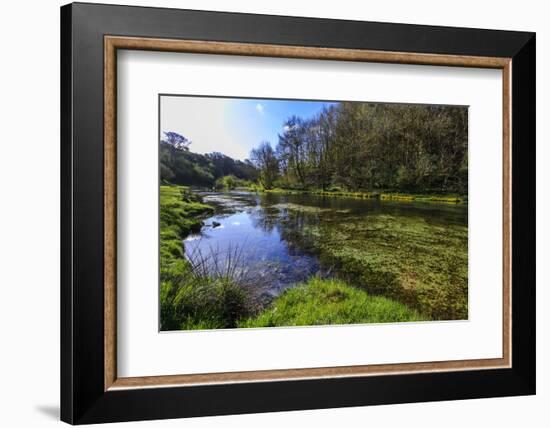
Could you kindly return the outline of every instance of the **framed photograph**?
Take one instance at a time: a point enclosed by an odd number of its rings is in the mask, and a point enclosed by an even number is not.
[[[75,3],[61,8],[61,130],[62,253],[61,276],[61,420],[75,424],[535,394],[535,35],[531,33]]]

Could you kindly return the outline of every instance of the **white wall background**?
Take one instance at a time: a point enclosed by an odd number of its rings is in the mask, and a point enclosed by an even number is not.
[[[0,424],[7,427],[40,427],[58,425],[59,384],[59,7],[63,2],[56,0],[28,0],[24,2],[4,2],[0,10],[1,52],[0,81],[0,190],[3,202],[0,208]],[[550,403],[550,369],[548,365],[550,346],[550,316],[543,303],[550,299],[549,285],[550,229],[545,219],[550,218],[550,204],[547,196],[550,182],[550,158],[548,117],[550,113],[549,66],[550,38],[549,15],[544,2],[536,0],[511,1],[507,0],[492,1],[466,0],[448,3],[432,0],[390,0],[382,2],[359,2],[355,0],[319,1],[274,0],[270,2],[239,0],[164,0],[120,1],[127,4],[379,21],[537,31],[537,123],[537,185],[538,343],[538,396],[309,411],[148,422],[139,426],[178,427],[232,427],[327,426],[356,427],[371,426],[444,427],[492,426],[507,427],[547,425],[550,418],[546,408]]]

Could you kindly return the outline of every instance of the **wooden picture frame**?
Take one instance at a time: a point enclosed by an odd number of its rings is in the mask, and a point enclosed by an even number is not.
[[[390,24],[86,4],[76,3],[61,8],[62,198],[61,388],[62,420],[73,424],[240,413],[528,394],[535,393],[535,198],[534,194],[535,136],[535,34],[528,33]],[[120,49],[195,53],[469,67],[502,69],[503,76],[503,291],[503,358],[394,364],[122,378],[116,372],[116,51]]]

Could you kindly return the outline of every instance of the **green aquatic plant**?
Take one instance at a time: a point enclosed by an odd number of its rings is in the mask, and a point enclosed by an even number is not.
[[[317,189],[298,190],[294,189],[278,188],[273,188],[268,190],[264,189],[259,189],[258,191],[269,194],[296,195],[316,195],[325,197],[336,198],[370,199],[411,202],[424,202],[447,203],[452,204],[467,203],[467,195],[449,194],[413,194],[390,192],[380,192],[374,191],[370,192],[350,191],[346,191],[339,188],[336,190],[329,190],[325,191]]]
[[[341,221],[336,217],[307,225],[302,229],[308,248],[314,248],[323,264],[336,267],[339,273],[352,284],[376,295],[382,295],[396,299],[418,310],[433,319],[466,319],[468,315],[468,237],[467,226],[453,224],[444,226],[429,222],[422,217],[372,214],[365,216],[357,216]]]
[[[330,209],[313,206],[304,205],[292,203],[278,203],[271,207],[283,210],[288,210],[299,211],[313,214],[330,211]]]

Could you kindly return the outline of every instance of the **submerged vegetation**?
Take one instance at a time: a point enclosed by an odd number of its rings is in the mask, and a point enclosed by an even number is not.
[[[347,216],[345,222],[339,221],[338,216],[324,216],[322,221],[303,221],[303,215],[309,211],[289,205],[289,216],[300,216],[303,223],[303,240],[310,250],[316,252],[323,264],[336,267],[342,277],[372,294],[385,296],[404,303],[432,319],[444,320],[468,318],[468,238],[467,227],[460,225],[430,223],[421,217],[409,216],[396,216],[385,214]]]
[[[396,201],[405,201],[410,202],[414,201],[421,202],[456,203],[467,202],[467,196],[455,194],[415,194],[395,193],[373,192],[359,192],[337,191],[308,190],[306,191],[302,190],[275,188],[271,189],[248,187],[249,190],[257,191],[259,190],[266,193],[271,193],[295,195],[306,194],[316,195],[328,197],[353,198],[360,199],[374,199]]]

